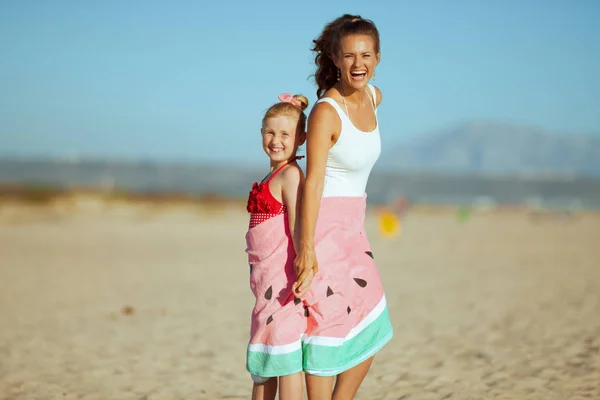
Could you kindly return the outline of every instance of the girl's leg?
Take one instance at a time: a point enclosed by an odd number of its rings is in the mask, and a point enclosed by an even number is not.
[[[332,398],[333,382],[334,376],[324,377],[306,374],[306,383],[308,399],[311,400],[331,400]]]
[[[366,376],[373,360],[374,356],[371,357],[360,364],[338,375],[333,392],[332,400],[353,400],[362,382]]]
[[[294,374],[279,377],[279,400],[302,400],[303,394],[303,389],[302,374],[303,373],[299,372]]]
[[[254,383],[252,393],[252,400],[275,400],[277,392],[277,388],[278,384],[276,377],[268,379],[265,383]]]

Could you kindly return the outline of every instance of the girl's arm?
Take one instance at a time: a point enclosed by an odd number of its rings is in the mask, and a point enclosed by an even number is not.
[[[296,165],[292,165],[287,168],[281,173],[282,183],[281,182],[283,204],[286,206],[288,214],[288,223],[295,251],[298,251],[298,245],[299,231],[297,222],[300,209],[300,204],[302,196],[304,181],[304,176],[301,169]]]
[[[303,194],[301,199],[299,219],[300,223],[298,248],[295,263],[297,278],[296,284],[298,297],[306,292],[309,282],[304,281],[310,271],[317,271],[318,265],[314,248],[314,238],[317,220],[324,184],[325,169],[329,150],[332,144],[332,139],[341,129],[341,121],[332,106],[326,103],[318,103],[313,108],[308,119],[306,147],[307,158],[306,177]]]

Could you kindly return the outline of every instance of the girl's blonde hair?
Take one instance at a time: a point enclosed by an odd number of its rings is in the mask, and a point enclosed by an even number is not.
[[[265,113],[262,120],[262,126],[261,130],[264,129],[265,123],[267,119],[280,116],[293,116],[298,117],[297,133],[306,131],[306,125],[307,117],[304,111],[308,107],[309,103],[308,99],[302,94],[298,94],[291,96],[295,102],[281,101],[272,105]]]

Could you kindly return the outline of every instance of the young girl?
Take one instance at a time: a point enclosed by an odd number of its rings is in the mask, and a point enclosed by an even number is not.
[[[270,160],[270,173],[259,183],[254,183],[248,199],[247,210],[250,214],[249,228],[246,236],[248,260],[250,265],[250,287],[256,299],[252,314],[250,338],[246,358],[246,366],[254,382],[252,399],[274,400],[279,385],[279,398],[283,400],[301,400],[303,390],[301,336],[306,331],[307,315],[303,302],[294,295],[293,286],[296,279],[293,263],[295,256],[297,210],[302,193],[304,175],[296,160],[303,157],[296,156],[298,147],[305,142],[306,115],[304,111],[308,106],[308,99],[301,95],[284,94],[279,96],[280,101],[269,108],[263,117],[261,132],[263,149]]]

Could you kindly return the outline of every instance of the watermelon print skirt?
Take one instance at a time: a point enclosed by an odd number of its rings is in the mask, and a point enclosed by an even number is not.
[[[384,291],[364,227],[367,195],[363,197],[330,197],[322,199],[315,234],[315,247],[319,268],[307,293],[300,299],[295,298],[292,291],[295,275],[293,265],[295,254],[287,223],[287,214],[274,217],[250,229],[246,235],[248,260],[250,265],[250,287],[256,299],[251,318],[250,338],[246,356],[246,367],[256,382],[272,377],[288,375],[302,371],[313,375],[328,376],[336,375],[361,363],[379,351],[394,335],[388,312]]]

